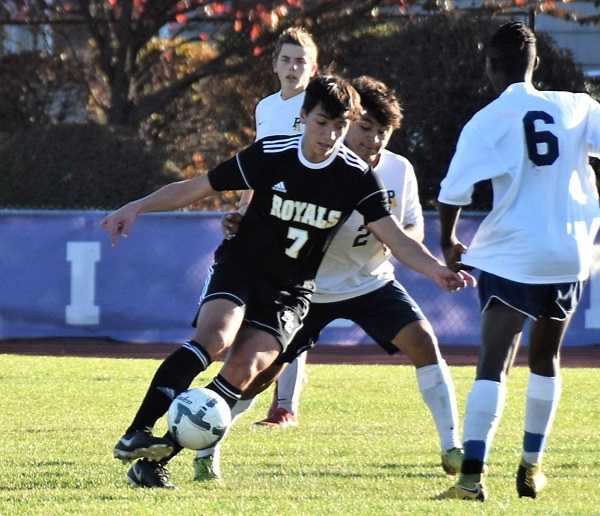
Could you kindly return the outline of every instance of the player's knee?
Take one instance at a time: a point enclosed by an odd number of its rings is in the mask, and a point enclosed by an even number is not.
[[[551,353],[549,354],[542,354],[538,353],[529,357],[529,368],[532,373],[542,376],[556,376],[559,368],[559,359],[558,354]]]
[[[235,333],[230,332],[227,328],[219,325],[204,325],[204,327],[197,329],[194,335],[194,340],[201,342],[203,347],[211,357],[213,360],[220,359],[231,346],[235,337]]]
[[[437,340],[430,325],[425,321],[416,321],[403,328],[393,340],[393,344],[400,350],[407,355],[415,367],[421,367],[434,364],[439,362],[441,358],[439,351]]]

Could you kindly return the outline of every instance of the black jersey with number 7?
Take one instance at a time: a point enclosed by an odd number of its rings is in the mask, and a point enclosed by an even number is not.
[[[363,215],[366,225],[390,214],[386,191],[372,171],[359,157],[342,144],[325,162],[310,163],[301,152],[302,135],[289,136],[272,136],[260,140],[208,173],[211,186],[216,190],[254,190],[254,196],[234,239],[224,241],[216,252],[216,261],[233,260],[249,271],[265,275],[281,285],[298,285],[314,278],[320,263],[337,229],[355,209]]]

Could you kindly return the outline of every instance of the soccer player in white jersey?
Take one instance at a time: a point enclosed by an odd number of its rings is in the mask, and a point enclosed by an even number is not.
[[[256,141],[266,136],[291,134],[301,132],[300,112],[304,98],[304,93],[309,81],[317,72],[318,49],[311,35],[304,28],[294,27],[286,30],[278,37],[273,56],[273,69],[279,80],[281,89],[259,101],[255,109]]]
[[[301,383],[296,357],[305,355],[307,349],[313,346],[323,328],[333,320],[343,318],[356,321],[387,353],[404,352],[416,367],[417,382],[423,398],[433,417],[439,434],[443,469],[450,474],[457,474],[463,458],[458,435],[457,412],[453,383],[447,366],[440,354],[433,329],[415,302],[395,279],[393,264],[389,261],[390,253],[367,229],[360,214],[354,211],[335,236],[319,269],[311,308],[302,328],[284,354],[278,359],[278,363],[290,363],[283,372],[284,376],[291,366],[294,372],[291,383],[296,382],[298,391]],[[394,130],[399,128],[402,118],[401,108],[393,92],[384,84],[364,75],[351,82],[360,95],[363,111],[359,119],[351,123],[345,143],[373,168],[386,187],[394,215],[408,234],[420,242],[423,238],[423,219],[414,169],[407,159],[385,149]],[[218,472],[218,448],[199,451],[200,456],[209,457]],[[271,418],[276,422],[281,421],[276,412]]]
[[[457,268],[462,264],[480,269],[479,288],[482,312],[482,343],[475,380],[468,397],[464,425],[464,460],[458,482],[440,497],[485,501],[487,495],[482,476],[494,435],[503,411],[506,392],[505,380],[527,318],[531,321],[528,358],[530,373],[527,391],[522,456],[515,480],[518,496],[536,498],[547,482],[541,468],[543,453],[560,398],[559,350],[570,320],[580,299],[583,283],[589,276],[594,239],[600,222],[598,194],[588,155],[600,153],[600,105],[587,94],[536,90],[532,83],[533,71],[538,62],[535,36],[529,28],[521,23],[512,22],[499,28],[490,40],[486,57],[486,73],[499,97],[476,114],[462,130],[455,153],[440,191],[441,242],[448,265]],[[493,188],[493,208],[481,224],[468,249],[457,240],[455,229],[461,207],[470,204],[474,183],[491,179]]]

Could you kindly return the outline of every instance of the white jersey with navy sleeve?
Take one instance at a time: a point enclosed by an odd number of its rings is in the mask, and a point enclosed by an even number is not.
[[[394,265],[389,261],[390,255],[389,250],[371,234],[365,226],[363,216],[355,210],[336,234],[319,268],[316,280],[316,290],[313,296],[313,303],[329,303],[353,298],[374,291],[394,279]],[[423,223],[422,209],[419,201],[417,180],[412,166],[406,158],[384,149],[374,171],[386,188],[392,211],[402,226]]]
[[[586,94],[537,90],[529,83],[516,83],[511,85],[495,100],[476,114],[463,129],[447,175],[442,183],[439,202],[452,205],[466,205],[470,203],[474,183],[491,178],[493,189],[493,208],[482,222],[462,260],[466,264],[513,281],[536,284],[563,283],[586,279],[590,271],[594,238],[600,224],[600,212],[597,188],[588,156],[600,154],[600,105]]]
[[[257,105],[255,111],[256,135],[256,141],[267,136],[293,134],[302,132],[303,128],[300,122],[300,113],[304,98],[304,91],[286,100],[282,99],[281,94],[281,90],[260,100]]]

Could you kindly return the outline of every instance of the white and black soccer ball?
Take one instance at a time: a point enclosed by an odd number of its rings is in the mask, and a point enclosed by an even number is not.
[[[169,408],[167,416],[170,435],[184,448],[196,450],[203,449],[215,445],[224,435],[231,422],[231,410],[223,398],[213,391],[205,388],[194,388],[183,392],[174,399]]]

